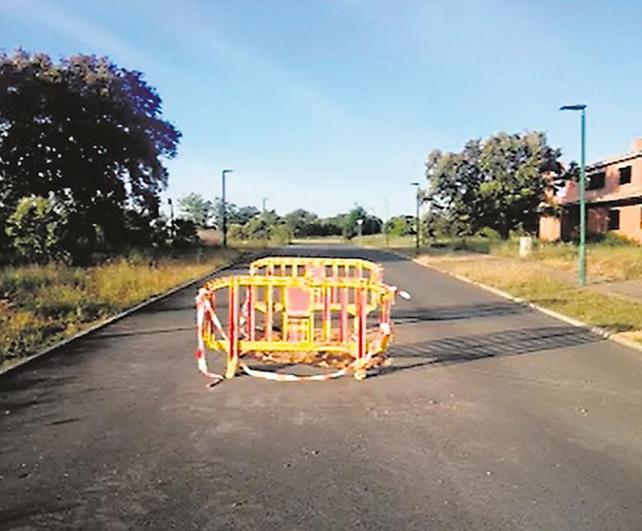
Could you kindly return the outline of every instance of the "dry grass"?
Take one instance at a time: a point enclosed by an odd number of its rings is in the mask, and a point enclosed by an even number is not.
[[[31,354],[50,344],[75,333],[92,323],[134,305],[184,282],[204,275],[211,270],[228,262],[236,255],[236,251],[199,250],[176,258],[163,258],[150,262],[142,257],[128,259],[122,258],[91,268],[76,268],[58,265],[14,267],[0,268],[0,363]]]
[[[642,280],[642,246],[611,238],[603,242],[591,243],[587,244],[587,273],[589,277],[609,281]],[[430,246],[422,248],[421,252],[427,254],[448,254],[454,251],[473,252],[509,258],[518,258],[518,239],[503,241],[475,236],[464,238],[443,238],[431,242]],[[535,242],[532,256],[526,260],[568,274],[577,272],[578,245],[571,243],[548,243]],[[415,242],[413,235],[389,239],[389,247],[405,253],[413,254]],[[385,237],[380,235],[364,236],[361,240],[353,239],[354,244],[370,247],[385,248]]]
[[[389,236],[387,242],[384,234],[372,234],[354,238],[350,241],[355,245],[366,247],[379,248],[384,248],[388,247],[394,249],[410,249],[415,247],[415,236]]]
[[[613,281],[628,280],[642,280],[642,246],[636,245],[616,245],[599,243],[587,244],[587,272],[589,276]],[[533,254],[529,260],[535,261],[555,269],[567,272],[575,272],[577,267],[578,246],[571,244],[540,244],[535,246]],[[506,242],[493,245],[490,252],[495,255],[517,257],[517,244],[513,242]]]
[[[626,332],[629,337],[642,342],[642,304],[619,298],[598,293],[588,288],[579,288],[572,284],[554,279],[535,264],[527,262],[510,261],[489,257],[485,259],[469,255],[460,257],[438,256],[421,257],[421,260],[445,270],[505,291],[513,295],[585,322],[594,326],[598,326],[617,333]]]

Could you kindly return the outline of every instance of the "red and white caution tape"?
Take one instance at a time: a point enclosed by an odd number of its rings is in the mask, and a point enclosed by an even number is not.
[[[209,371],[205,357],[204,331],[206,314],[210,317],[211,321],[224,338],[226,337],[219,320],[211,305],[208,295],[207,289],[201,287],[196,298],[198,338],[198,347],[196,351],[197,366],[200,372],[206,376],[215,380],[211,385],[218,383],[224,379],[223,375]]]
[[[325,381],[343,376],[349,372],[349,367],[341,369],[332,373],[312,375],[297,375],[289,373],[282,373],[252,369],[244,363],[240,363],[240,366],[243,371],[250,376],[264,379],[272,381],[290,382],[313,381]]]
[[[392,333],[390,323],[384,322],[379,324],[379,333],[371,345],[366,355],[362,358],[355,360],[345,367],[332,373],[312,375],[297,375],[289,373],[282,373],[253,369],[244,363],[239,364],[241,369],[250,376],[273,381],[291,382],[312,381],[325,381],[343,376],[353,372],[358,379],[363,379],[373,356],[381,352],[384,342]],[[215,385],[223,380],[225,376],[209,371],[205,357],[206,350],[204,341],[205,321],[208,316],[210,321],[224,340],[228,340],[227,336],[208,296],[209,292],[206,288],[201,288],[196,298],[198,337],[198,345],[196,356],[198,368],[201,373],[214,380],[210,385]],[[410,294],[393,286],[393,292],[405,299],[410,299]]]

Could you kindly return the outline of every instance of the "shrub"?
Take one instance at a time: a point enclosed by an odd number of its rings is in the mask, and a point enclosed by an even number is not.
[[[53,261],[68,261],[69,256],[65,251],[62,244],[67,223],[64,210],[57,208],[54,200],[38,196],[32,196],[21,199],[18,203],[14,213],[9,216],[5,230],[11,241],[11,244],[20,258],[28,262],[44,264]]]
[[[290,243],[292,239],[293,235],[292,231],[286,224],[282,224],[271,227],[270,232],[270,240],[274,243],[281,245],[286,245]]]
[[[244,225],[236,224],[231,224],[228,229],[228,238],[235,240],[247,240],[247,233],[245,229]]]
[[[200,241],[195,223],[193,221],[180,218],[174,221],[173,226],[171,230],[172,234],[172,246],[178,248],[188,248],[197,245]]]
[[[501,239],[501,237],[498,231],[489,227],[482,227],[477,233],[476,235],[480,237],[489,239],[493,240],[497,240]]]

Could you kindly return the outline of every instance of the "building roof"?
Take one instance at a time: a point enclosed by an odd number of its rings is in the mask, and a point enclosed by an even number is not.
[[[588,172],[614,164],[623,162],[640,157],[642,157],[642,150],[634,151],[610,157],[588,164],[586,167],[587,172]]]
[[[587,197],[587,204],[619,203],[626,202],[634,204],[642,201],[642,186],[638,186],[632,187],[628,186],[624,188],[619,187],[610,192],[592,197]],[[580,201],[574,197],[573,200],[561,200],[559,204],[566,205],[571,205],[576,204]]]

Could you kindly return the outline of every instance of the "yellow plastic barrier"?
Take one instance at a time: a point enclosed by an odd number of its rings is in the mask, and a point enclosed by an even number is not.
[[[382,283],[383,271],[381,266],[364,260],[327,258],[272,257],[252,262],[249,275],[222,277],[207,283],[199,292],[197,299],[197,313],[199,333],[198,363],[200,371],[218,381],[224,377],[208,371],[204,347],[227,353],[226,379],[233,377],[239,368],[250,375],[281,381],[324,380],[351,373],[358,379],[366,378],[366,370],[383,363],[383,355],[392,336],[390,313],[397,289]],[[257,370],[240,361],[242,357],[280,363],[303,363],[336,368],[335,372],[309,376],[302,376]],[[218,302],[226,305],[226,324],[225,328],[216,312]],[[376,317],[376,326],[368,326],[368,318]]]

